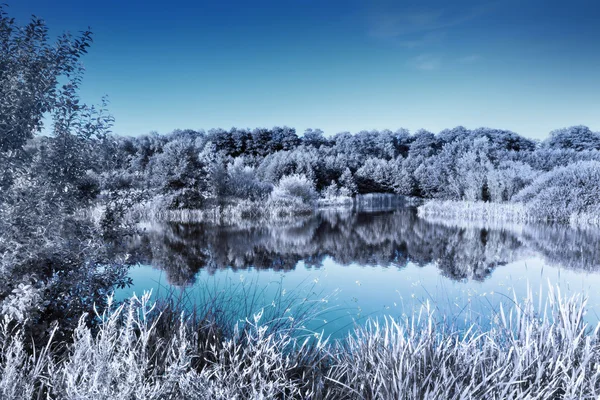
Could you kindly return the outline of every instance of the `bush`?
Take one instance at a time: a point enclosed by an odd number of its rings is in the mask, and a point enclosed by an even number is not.
[[[565,167],[559,167],[538,177],[530,185],[514,196],[513,200],[524,203],[530,211],[531,215],[540,220],[567,221],[580,214],[589,214],[598,211],[600,204],[600,161],[584,161],[575,163]]]
[[[284,176],[274,188],[270,198],[274,203],[296,203],[299,201],[306,205],[314,205],[318,195],[316,191],[314,183],[304,175],[298,174],[294,174],[292,175]]]

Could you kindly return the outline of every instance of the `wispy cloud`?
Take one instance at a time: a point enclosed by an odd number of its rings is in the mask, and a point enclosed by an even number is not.
[[[423,47],[431,45],[442,41],[446,35],[445,32],[429,32],[424,35],[409,39],[402,39],[397,43],[402,47],[410,49]]]
[[[465,64],[471,64],[480,61],[482,58],[482,56],[478,54],[471,54],[473,55],[468,55],[460,58],[459,57],[458,62]]]
[[[375,37],[386,38],[398,37],[412,33],[422,32],[444,27],[447,23],[441,23],[443,12],[440,10],[429,10],[431,11],[407,12],[398,12],[394,13],[388,12],[376,12],[371,15],[370,20],[370,34]]]
[[[400,47],[417,52],[408,61],[408,65],[412,68],[423,71],[433,71],[441,68],[443,64],[439,45],[449,36],[451,31],[458,26],[475,20],[489,13],[501,3],[495,2],[488,2],[481,5],[469,7],[454,7],[422,9],[407,9],[402,6],[398,6],[385,0],[379,0],[383,2],[376,3],[367,14],[368,20],[368,33],[371,37],[388,41]],[[461,57],[455,56],[451,61],[466,64],[477,63],[482,57],[478,54],[468,54]]]
[[[422,71],[431,71],[436,70],[440,68],[442,64],[442,60],[440,56],[433,54],[422,54],[409,60],[409,65],[412,67]]]
[[[416,11],[398,10],[393,10],[381,8],[371,12],[369,18],[369,34],[374,37],[383,38],[395,38],[411,34],[430,32],[453,27],[474,19],[489,12],[495,4],[491,3],[485,4],[451,13],[443,9],[421,10]]]

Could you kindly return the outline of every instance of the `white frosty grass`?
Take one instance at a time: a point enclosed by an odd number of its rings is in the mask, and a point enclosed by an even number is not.
[[[153,215],[154,219],[164,221],[190,223],[199,223],[203,222],[214,223],[231,223],[246,219],[259,219],[273,221],[309,214],[313,212],[313,207],[299,202],[280,204],[273,204],[269,201],[263,203],[251,201],[242,201],[234,205],[219,206],[206,209],[191,209],[165,210]]]
[[[470,201],[432,200],[418,207],[418,216],[430,220],[439,220],[444,219],[501,222],[527,223],[534,222],[552,222],[549,219],[542,216],[528,205],[523,203],[499,203],[478,201],[474,202]],[[565,222],[575,226],[600,226],[600,214],[594,213],[579,213],[575,212],[570,214],[569,220]]]
[[[587,213],[584,212],[580,213],[572,213],[569,219],[569,224],[577,226],[582,225],[584,226],[588,225],[595,226],[600,226],[600,214],[596,213]]]
[[[526,206],[520,203],[496,203],[476,201],[477,202],[468,201],[432,200],[418,207],[418,215],[421,217],[438,217],[458,219],[477,220],[489,220],[509,222],[523,222],[534,221],[529,214]]]
[[[136,205],[128,213],[126,219],[133,222],[146,221],[163,221],[187,223],[219,223],[237,221],[245,219],[262,219],[273,220],[310,214],[314,211],[314,207],[293,199],[285,202],[269,200],[261,201],[241,200],[233,204],[216,205],[201,209],[166,209],[156,205],[156,202],[148,202],[143,205]]]
[[[347,196],[329,196],[327,197],[321,198],[317,200],[317,205],[320,207],[336,207],[340,206],[351,207],[354,205],[354,198]]]
[[[169,336],[160,332],[158,320],[150,316],[157,312],[147,295],[99,315],[102,323],[94,334],[82,321],[65,351],[58,353],[52,339],[31,357],[25,350],[26,339],[12,321],[4,320],[0,328],[0,399],[178,399],[182,398],[243,399],[299,398],[327,399],[596,399],[600,394],[600,345],[598,328],[589,328],[584,319],[586,299],[581,295],[564,298],[559,289],[551,286],[545,300],[534,298],[530,290],[524,300],[510,299],[490,315],[491,327],[484,330],[475,323],[465,330],[458,330],[446,324],[427,303],[405,319],[372,320],[351,332],[345,340],[329,343],[321,337],[310,340],[295,338],[287,332],[272,332],[259,313],[231,338],[218,340],[215,335],[200,336],[184,320],[171,325]]]

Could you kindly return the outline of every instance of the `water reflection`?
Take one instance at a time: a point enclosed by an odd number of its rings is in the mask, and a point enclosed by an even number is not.
[[[549,263],[572,269],[591,271],[598,270],[600,255],[600,230],[576,229],[561,225],[489,226],[443,221],[428,221],[418,218],[414,209],[405,208],[391,211],[363,212],[327,210],[293,222],[268,224],[247,222],[238,225],[216,226],[205,224],[165,224],[149,226],[144,234],[133,239],[129,244],[130,250],[140,263],[148,264],[165,271],[170,284],[181,286],[194,284],[196,273],[203,269],[210,273],[223,269],[239,270],[249,268],[285,271],[294,269],[300,260],[307,268],[320,268],[327,256],[340,265],[358,264],[364,266],[375,265],[391,268],[403,268],[410,262],[422,267],[431,264],[436,265],[441,274],[453,280],[485,280],[497,267],[538,254]]]
[[[546,264],[578,271],[595,272],[600,270],[600,229],[592,226],[571,226],[557,223],[553,224],[519,224],[501,223],[491,224],[474,221],[447,221],[440,219],[430,219],[429,223],[442,225],[456,229],[462,229],[485,230],[499,232],[504,232],[518,239],[521,248],[527,249],[528,253],[536,255],[542,258]]]

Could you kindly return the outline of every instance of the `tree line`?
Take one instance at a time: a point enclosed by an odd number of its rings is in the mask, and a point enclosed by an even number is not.
[[[589,211],[598,188],[595,181],[600,170],[600,134],[584,126],[576,126],[555,130],[543,141],[532,140],[507,130],[480,128],[472,130],[459,126],[436,134],[423,130],[411,134],[406,130],[363,131],[353,134],[346,132],[327,137],[319,130],[308,130],[302,135],[287,127],[198,131],[192,130],[179,130],[163,135],[155,133],[137,137],[110,136],[93,142],[94,150],[82,186],[87,189],[93,187],[97,193],[135,193],[141,200],[160,196],[165,208],[200,208],[246,200],[258,201],[280,199],[311,203],[320,198],[347,197],[367,193],[391,193],[428,199],[504,202],[519,201],[538,201],[558,209],[564,206]],[[570,171],[574,171],[579,178],[572,180]],[[32,156],[40,147],[32,146]],[[39,143],[55,140],[45,137]]]

